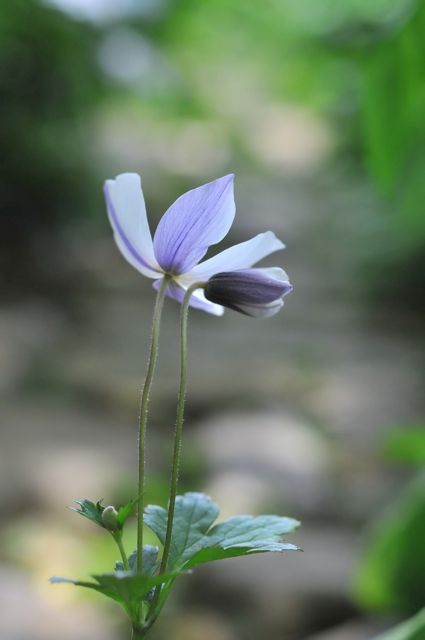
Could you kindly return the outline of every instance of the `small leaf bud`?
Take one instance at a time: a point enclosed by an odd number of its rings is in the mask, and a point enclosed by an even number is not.
[[[119,523],[117,518],[118,514],[116,510],[113,506],[107,506],[102,513],[102,521],[104,526],[108,531],[113,532],[117,531],[119,528]]]

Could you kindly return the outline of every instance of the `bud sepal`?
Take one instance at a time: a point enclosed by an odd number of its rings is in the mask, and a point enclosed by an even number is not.
[[[85,499],[75,501],[79,506],[79,508],[69,507],[70,510],[81,515],[90,520],[95,524],[113,533],[122,530],[126,521],[132,513],[137,503],[137,498],[134,498],[117,509],[112,505],[105,507],[102,504],[102,500],[95,502]]]

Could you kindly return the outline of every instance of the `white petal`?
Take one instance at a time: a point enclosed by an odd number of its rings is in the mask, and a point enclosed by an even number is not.
[[[242,269],[249,268],[259,261],[263,258],[276,251],[284,248],[285,246],[271,231],[267,231],[256,236],[250,240],[236,245],[201,263],[192,269],[189,273],[185,275],[190,277],[191,281],[201,280],[205,280],[217,273]]]
[[[199,309],[216,316],[222,316],[224,312],[224,307],[214,303],[206,299],[201,288],[192,294],[190,301],[190,306]],[[174,278],[170,283],[166,291],[167,296],[181,303],[182,303],[187,289],[187,286],[181,283],[180,278]],[[153,283],[153,286],[157,291],[160,287],[162,279],[159,279]]]
[[[114,232],[114,237],[121,252],[129,263],[147,277],[157,278],[162,272],[154,255],[152,239],[147,218],[140,177],[132,172],[118,175],[115,180],[106,180],[104,189],[109,219]]]
[[[265,275],[276,279],[282,282],[289,282],[289,277],[287,273],[283,269],[279,267],[271,267],[267,268],[257,268],[257,271],[261,272]]]
[[[206,299],[202,289],[198,289],[200,290],[195,291],[191,299],[195,299],[195,301],[199,302],[199,306],[191,302],[191,306],[196,306],[209,313],[213,315],[220,316],[224,315],[224,307],[220,305],[213,303]]]
[[[248,305],[238,304],[237,308],[248,316],[256,318],[267,318],[277,314],[284,304],[283,299],[279,299],[267,304],[257,305],[250,304]]]

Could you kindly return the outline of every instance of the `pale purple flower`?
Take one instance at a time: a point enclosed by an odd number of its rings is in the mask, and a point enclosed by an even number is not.
[[[218,273],[212,276],[205,285],[204,292],[206,299],[252,317],[262,318],[269,317],[277,313],[284,304],[282,298],[293,290],[287,275],[281,268],[263,268],[245,269]]]
[[[229,231],[235,215],[235,207],[233,191],[233,174],[225,176],[183,194],[171,205],[161,219],[152,240],[139,175],[132,173],[125,173],[105,182],[104,189],[108,213],[116,242],[122,254],[130,264],[145,276],[154,280],[154,287],[158,289],[165,274],[171,275],[172,279],[167,289],[168,296],[181,302],[188,287],[199,281],[207,282],[215,274],[249,269],[264,257],[284,247],[283,243],[270,231],[259,234],[250,240],[233,246],[211,258],[201,262],[209,247],[221,241]],[[192,295],[190,305],[216,315],[222,315],[224,311],[223,305],[230,306],[228,300],[219,304],[206,298],[201,288]],[[265,303],[262,297],[260,304]]]

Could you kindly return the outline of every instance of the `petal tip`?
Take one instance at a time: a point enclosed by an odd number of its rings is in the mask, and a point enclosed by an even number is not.
[[[138,173],[132,172],[123,172],[125,173],[118,174],[114,180],[118,183],[128,183],[132,181],[137,183],[139,186],[141,183],[141,177]]]
[[[212,183],[221,183],[224,185],[224,189],[233,187],[234,180],[235,178],[235,174],[233,173],[229,173],[212,181]]]
[[[264,234],[268,236],[268,237],[273,243],[274,250],[280,250],[286,248],[286,246],[276,235],[273,231],[268,231]]]

